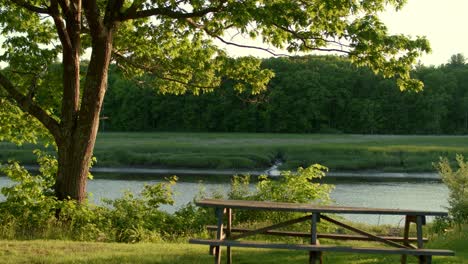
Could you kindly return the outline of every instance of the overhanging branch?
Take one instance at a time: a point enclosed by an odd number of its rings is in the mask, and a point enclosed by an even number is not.
[[[240,44],[224,40],[222,37],[218,36],[211,36],[214,37],[223,43],[227,45],[229,45],[237,47],[250,49],[254,49],[266,52],[276,57],[283,56],[289,56],[291,55],[284,54],[280,54],[276,53],[270,49],[261,47],[248,45]]]
[[[119,21],[123,21],[133,19],[144,18],[152,16],[164,16],[176,19],[184,19],[189,18],[202,17],[210,13],[218,12],[222,10],[226,1],[221,1],[218,5],[198,10],[191,12],[175,11],[171,9],[167,8],[163,8],[161,7],[144,10],[137,11],[137,6],[133,5],[120,15]]]
[[[344,47],[349,49],[349,45],[344,44],[340,42],[333,40],[326,39],[321,37],[313,37],[305,36],[303,32],[299,32],[283,26],[276,24],[272,24],[276,27],[290,34],[295,38],[301,41],[304,47],[311,50],[321,51],[332,52],[338,52],[347,54],[351,53],[347,50],[342,49]],[[343,47],[340,49],[334,48],[323,48],[311,46],[307,44],[308,39],[309,40],[315,40],[322,41],[326,43],[338,45],[338,46]]]
[[[23,0],[10,0],[17,5],[22,7],[32,12],[43,14],[50,14],[48,8],[40,7],[34,5]]]
[[[268,53],[276,57],[281,56],[290,56],[286,54],[280,54],[276,53],[270,49],[251,45],[246,45],[233,42],[229,41],[226,40],[217,34],[208,30],[202,25],[200,25],[195,22],[190,18],[185,19],[192,27],[202,30],[208,35],[213,38],[215,38],[227,45],[229,45],[242,48],[253,49],[263,51]]]
[[[124,61],[133,67],[144,70],[145,72],[149,72],[157,78],[168,81],[184,85],[188,87],[190,87],[198,89],[214,89],[218,87],[216,86],[207,86],[199,85],[185,81],[172,77],[165,76],[159,73],[161,69],[158,69],[133,62],[132,60],[125,57],[125,56],[114,50],[113,55]]]
[[[57,121],[50,116],[38,105],[31,98],[24,95],[18,91],[6,76],[5,76],[0,71],[0,86],[3,87],[10,96],[12,98],[16,101],[17,104],[23,111],[28,113],[38,119],[50,132],[56,139],[61,138],[59,125]]]

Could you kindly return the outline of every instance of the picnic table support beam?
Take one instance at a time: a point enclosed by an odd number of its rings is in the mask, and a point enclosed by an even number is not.
[[[320,244],[317,238],[317,225],[320,219],[320,214],[318,213],[313,213],[311,217],[312,218],[311,229],[311,244],[314,245]],[[317,252],[309,251],[309,263],[312,264],[316,264],[317,260],[319,260],[320,264],[322,264],[322,256],[321,252]]]
[[[419,215],[417,216],[416,217],[416,222],[417,240],[417,247],[420,249],[422,249],[424,245],[423,240],[423,228],[422,230],[423,224],[424,226],[426,222],[425,220],[425,216]],[[426,261],[426,257],[424,256],[419,256],[419,264],[423,264],[427,263]]]
[[[217,217],[217,239],[220,240],[224,240],[223,229],[224,231],[223,224],[223,218],[225,210],[226,209],[217,207],[215,211],[215,213]],[[215,264],[221,264],[221,246],[216,246],[214,247],[215,255]]]
[[[227,208],[227,226],[226,235],[226,239],[230,239],[232,232],[232,210],[231,208]],[[227,246],[227,264],[232,264],[232,256],[231,247],[229,246]]]
[[[403,233],[404,240],[403,245],[409,247],[413,246],[410,244],[409,237],[409,233],[411,222],[416,223],[416,219],[415,216],[413,216],[407,215],[405,218],[404,235]],[[401,260],[401,264],[406,264],[407,262],[407,255],[402,255]]]
[[[310,219],[311,215],[306,216],[290,220],[276,224],[261,228],[253,230],[230,237],[230,240],[236,240],[242,238],[259,234],[262,234],[270,230],[281,228],[287,226],[298,223],[306,221]]]
[[[336,225],[352,231],[357,233],[361,235],[367,236],[375,241],[383,243],[394,247],[401,248],[407,248],[405,246],[395,242],[380,237],[365,231],[340,222],[325,215],[324,214],[321,218]]]

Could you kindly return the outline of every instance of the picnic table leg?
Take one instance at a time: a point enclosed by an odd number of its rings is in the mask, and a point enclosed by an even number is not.
[[[223,222],[224,208],[216,208],[216,211],[215,211],[217,218],[217,237],[215,237],[219,240],[223,240],[224,239],[223,234]],[[215,264],[221,264],[221,246],[215,246],[214,251],[215,249]]]
[[[404,245],[407,246],[409,245],[409,231],[411,222],[414,221],[413,216],[411,216],[407,215],[405,218],[404,235]],[[401,258],[401,264],[406,264],[407,262],[407,255],[402,255]]]
[[[232,221],[232,210],[233,209],[229,208],[227,210],[227,227],[226,238],[229,239],[231,235]],[[231,248],[229,245],[227,248],[227,264],[232,264],[232,257]]]
[[[423,232],[422,227],[425,223],[425,216],[419,215],[417,216],[416,217],[417,238],[417,246],[419,249],[423,248]],[[419,264],[425,264],[426,262],[426,257],[424,256],[419,256]]]
[[[317,213],[313,213],[312,215],[311,234],[311,243],[312,245],[316,245],[318,241],[317,238],[317,225],[319,221],[319,214]],[[316,264],[317,260],[319,260],[320,264],[322,263],[322,259],[321,252],[313,251],[309,251],[309,263],[312,264]]]

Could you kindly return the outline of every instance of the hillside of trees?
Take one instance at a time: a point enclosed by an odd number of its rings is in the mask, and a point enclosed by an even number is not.
[[[101,131],[180,131],[203,132],[262,132],[285,133],[353,133],[376,134],[468,134],[468,67],[462,54],[452,55],[447,64],[430,67],[419,65],[413,70],[413,75],[423,81],[426,87],[420,92],[408,91],[402,92],[398,89],[395,81],[391,79],[384,79],[366,68],[355,67],[345,58],[334,56],[313,56],[265,59],[262,66],[272,69],[277,76],[270,82],[267,92],[257,95],[235,92],[231,80],[225,80],[220,88],[211,93],[197,95],[168,95],[158,94],[156,89],[142,85],[138,82],[126,80],[116,66],[112,68],[109,78],[108,94],[104,103]]]

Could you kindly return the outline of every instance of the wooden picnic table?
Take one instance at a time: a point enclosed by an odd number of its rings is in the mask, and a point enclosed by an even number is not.
[[[453,256],[455,252],[448,250],[426,249],[422,248],[427,239],[423,237],[423,227],[426,223],[426,216],[447,216],[447,212],[412,210],[334,206],[323,206],[304,203],[293,203],[258,201],[205,199],[196,202],[196,206],[210,207],[214,208],[217,218],[217,224],[207,228],[216,232],[216,239],[190,239],[190,243],[210,246],[210,251],[215,257],[215,264],[221,264],[221,246],[227,246],[227,263],[232,264],[232,256],[231,247],[266,248],[300,250],[309,251],[309,262],[314,264],[318,261],[322,264],[322,252],[345,252],[401,255],[401,263],[406,264],[408,254],[418,257],[420,263],[431,263],[433,255],[444,256]],[[403,237],[387,236],[376,235],[349,225],[332,218],[327,214],[366,214],[389,215],[400,215],[405,217]],[[232,228],[233,209],[240,210],[294,212],[305,213],[305,216],[257,229]],[[310,244],[285,244],[238,240],[258,234],[264,234],[282,236],[303,237],[310,238]],[[319,238],[338,240],[362,240],[379,242],[391,247],[370,248],[329,245],[320,245]],[[321,234],[316,231],[319,220],[323,220],[359,234],[357,235],[335,234]],[[311,232],[297,232],[274,230],[305,221],[311,221]],[[409,237],[410,223],[416,223],[416,237]],[[416,241],[416,246],[410,243]]]

